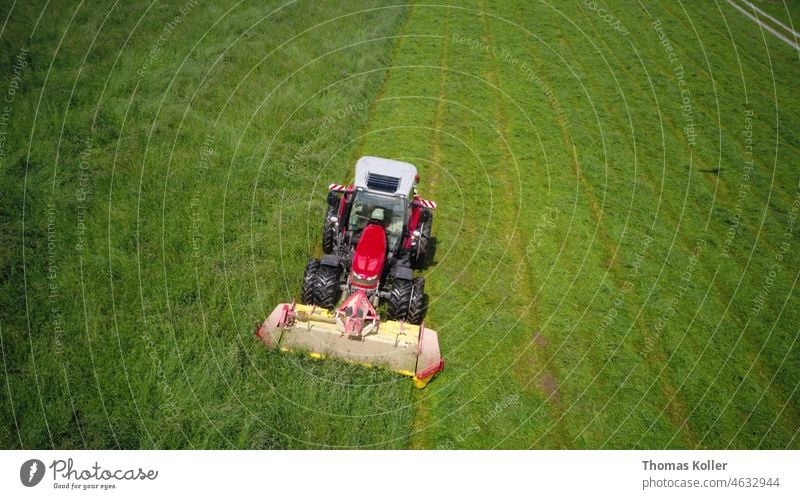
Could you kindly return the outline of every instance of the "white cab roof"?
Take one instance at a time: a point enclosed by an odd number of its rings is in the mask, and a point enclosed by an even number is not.
[[[368,190],[408,196],[413,188],[417,174],[417,168],[412,164],[400,161],[370,156],[364,156],[356,162],[355,186]]]

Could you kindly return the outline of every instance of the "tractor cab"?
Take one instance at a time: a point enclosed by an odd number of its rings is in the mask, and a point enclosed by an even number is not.
[[[416,167],[412,164],[400,161],[369,156],[364,156],[357,161],[354,181],[352,185],[329,184],[328,205],[323,226],[323,253],[344,258],[344,268],[349,267],[350,254],[359,244],[366,229],[371,225],[380,227],[385,235],[386,258],[389,266],[398,266],[416,269],[424,268],[429,256],[428,247],[431,240],[431,210],[436,209],[436,202],[420,198],[416,189],[419,178]]]
[[[354,196],[347,229],[351,235],[351,244],[357,244],[364,230],[370,225],[377,225],[382,227],[386,234],[386,246],[389,251],[396,252],[399,248],[403,235],[403,231],[406,221],[406,203],[403,198],[376,193],[363,190],[357,190]]]
[[[356,245],[362,232],[370,223],[381,226],[385,230],[387,240],[386,245],[389,252],[397,253],[403,242],[404,232],[409,220],[409,199],[413,198],[413,191],[417,176],[416,167],[409,163],[376,157],[366,156],[358,160],[356,167],[353,196],[349,216],[347,229],[351,236],[351,244]]]

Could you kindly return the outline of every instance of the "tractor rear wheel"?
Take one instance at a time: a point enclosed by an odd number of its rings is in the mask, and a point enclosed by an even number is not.
[[[304,273],[301,288],[301,297],[300,299],[301,303],[313,305],[314,303],[313,291],[316,280],[320,262],[316,259],[310,259],[307,264]]]
[[[329,206],[326,213],[325,219],[323,224],[322,237],[323,252],[326,254],[331,254],[333,253],[336,231],[336,224],[331,221],[331,217],[337,216],[337,209],[333,206]]]
[[[410,296],[407,318],[407,322],[413,324],[417,325],[421,324],[424,319],[427,307],[427,301],[424,292],[424,278],[415,278],[413,281],[411,298]]]
[[[395,279],[388,299],[388,305],[387,312],[389,320],[402,321],[406,321],[409,309],[410,300],[413,292],[413,281],[405,279]]]
[[[317,272],[317,277],[313,292],[315,305],[327,309],[332,310],[336,305],[338,301],[340,289],[339,284],[339,267],[321,265]]]

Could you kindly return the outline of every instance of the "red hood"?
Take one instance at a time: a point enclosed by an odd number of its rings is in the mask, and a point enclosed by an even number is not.
[[[371,278],[375,276],[379,276],[382,271],[386,252],[386,235],[382,226],[371,224],[364,229],[361,235],[356,247],[351,270],[362,278]]]

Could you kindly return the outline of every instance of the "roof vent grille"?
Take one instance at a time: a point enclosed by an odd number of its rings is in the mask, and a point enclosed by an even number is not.
[[[372,173],[367,173],[367,187],[374,190],[393,193],[396,192],[400,182],[400,178],[389,176]]]

